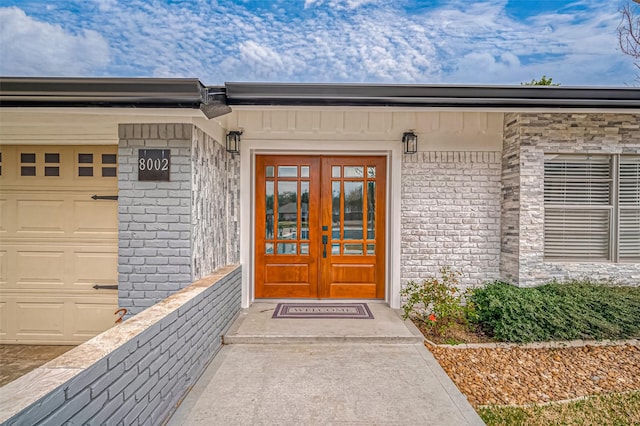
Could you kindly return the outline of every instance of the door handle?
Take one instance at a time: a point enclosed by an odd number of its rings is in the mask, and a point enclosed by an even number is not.
[[[118,289],[118,285],[99,285],[97,284],[92,287],[97,290],[103,289],[116,290]]]
[[[105,196],[93,195],[91,198],[94,200],[118,200],[118,195],[109,195]]]
[[[327,250],[328,236],[324,235],[322,236],[323,250],[323,258],[326,258],[327,256]]]

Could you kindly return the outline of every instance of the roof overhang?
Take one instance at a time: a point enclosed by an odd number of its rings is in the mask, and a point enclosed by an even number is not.
[[[206,87],[197,79],[124,78],[42,78],[20,77],[1,77],[0,82],[0,105],[4,107],[91,107],[114,108],[177,108],[200,109],[209,119],[231,111],[226,102],[224,87]]]
[[[615,88],[603,87],[513,86],[422,85],[337,84],[265,83],[227,83],[223,86],[205,86],[197,79],[129,78],[58,78],[0,77],[0,107],[83,107],[199,109],[210,119],[232,112],[230,106],[335,107],[375,107],[467,109],[471,108],[553,110],[561,109],[640,110],[640,88],[626,87]]]
[[[475,86],[453,85],[380,85],[358,84],[298,84],[276,83],[225,83],[227,102],[230,106],[335,106],[384,107],[461,108],[545,108],[640,109],[640,88],[567,87],[547,86]]]

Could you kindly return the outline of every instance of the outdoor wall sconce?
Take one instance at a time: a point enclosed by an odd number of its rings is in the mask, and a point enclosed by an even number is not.
[[[412,131],[403,133],[402,141],[404,148],[404,154],[415,154],[417,151],[417,143],[418,139],[416,134]]]
[[[242,131],[230,131],[226,136],[226,148],[227,152],[233,154],[237,154],[240,152],[239,147]]]

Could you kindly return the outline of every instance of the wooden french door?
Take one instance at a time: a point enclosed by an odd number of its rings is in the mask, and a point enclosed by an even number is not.
[[[288,156],[262,155],[256,157],[255,288],[257,298],[385,298],[385,230],[386,158],[374,156]]]

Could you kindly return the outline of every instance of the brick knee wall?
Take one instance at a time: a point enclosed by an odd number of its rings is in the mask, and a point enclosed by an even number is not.
[[[170,416],[187,391],[195,382],[222,345],[221,338],[240,309],[241,291],[241,267],[226,267],[220,273],[197,282],[123,323],[111,329],[26,376],[5,386],[0,401],[0,421],[12,412],[16,411],[22,393],[24,398],[30,397],[29,382],[59,376],[64,372],[72,377],[19,411],[5,423],[11,425],[44,423],[49,424],[106,424],[160,424]],[[96,349],[110,344],[116,346],[104,356],[81,369],[74,369]]]

